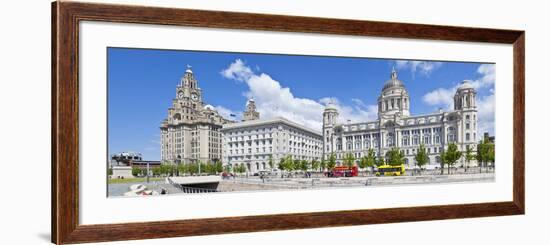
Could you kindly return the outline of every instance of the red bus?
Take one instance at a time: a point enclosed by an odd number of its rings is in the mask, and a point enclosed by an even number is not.
[[[359,173],[357,166],[350,167],[344,166],[337,166],[333,168],[332,171],[327,172],[324,174],[328,177],[353,177],[358,176],[358,171]]]

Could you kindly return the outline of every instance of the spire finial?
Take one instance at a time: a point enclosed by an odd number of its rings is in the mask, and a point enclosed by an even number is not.
[[[397,79],[397,73],[395,69],[395,65],[394,67],[393,65],[391,75],[391,79]]]
[[[187,67],[186,72],[187,73],[193,73],[191,69],[193,67],[191,65],[187,64],[186,67]]]

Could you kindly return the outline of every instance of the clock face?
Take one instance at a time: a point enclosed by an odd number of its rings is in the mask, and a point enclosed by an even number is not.
[[[181,99],[183,99],[184,95],[184,93],[183,92],[179,92],[178,94],[178,98]]]
[[[191,96],[192,99],[196,101],[198,98],[197,94],[193,93]]]

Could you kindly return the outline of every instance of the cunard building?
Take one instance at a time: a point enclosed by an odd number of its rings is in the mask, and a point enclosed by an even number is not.
[[[176,88],[175,97],[172,101],[172,105],[168,110],[168,115],[166,119],[162,121],[160,128],[161,134],[161,158],[163,162],[179,163],[214,162],[222,160],[222,137],[219,131],[223,124],[231,122],[219,115],[217,111],[210,105],[205,105],[202,99],[202,91],[199,87],[190,66],[189,66]]]
[[[247,103],[242,122],[225,124],[221,130],[223,133],[223,162],[225,166],[229,166],[235,168],[240,165],[245,167],[247,171],[253,173],[264,170],[277,169],[281,158],[288,156],[295,160],[305,160],[309,162],[313,160],[320,160],[322,151],[322,137],[320,132],[306,127],[281,117],[277,117],[268,119],[260,119],[260,114],[257,112],[254,100],[250,99]],[[269,163],[271,160],[272,166]]]
[[[374,121],[354,123],[338,123],[339,114],[337,109],[329,104],[325,109],[323,115],[323,155],[326,160],[333,153],[336,157],[338,162],[342,164],[345,154],[352,153],[356,159],[366,156],[369,149],[373,149],[378,156],[384,156],[387,151],[396,146],[405,154],[405,162],[409,167],[415,165],[414,156],[417,152],[421,144],[423,144],[429,156],[428,164],[439,165],[440,159],[439,155],[451,142],[458,145],[459,150],[465,151],[467,145],[476,151],[477,125],[476,91],[468,81],[464,81],[458,88],[454,96],[454,110],[445,112],[441,110],[435,113],[422,115],[410,115],[410,97],[402,81],[398,80],[397,73],[393,69],[389,80],[385,82],[378,100],[378,119]],[[474,159],[470,164],[476,164]],[[462,158],[459,163],[464,163]]]

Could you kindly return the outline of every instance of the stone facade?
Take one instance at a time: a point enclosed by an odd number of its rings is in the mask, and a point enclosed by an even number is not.
[[[202,99],[202,91],[199,86],[189,65],[179,84],[177,85],[175,97],[172,101],[172,105],[168,110],[168,116],[161,124],[160,128],[161,134],[161,160],[165,162],[178,163],[214,162],[222,159],[222,136],[219,131],[224,124],[232,121],[225,119],[210,105],[205,105]]]
[[[256,120],[260,118],[260,116],[259,112],[256,111],[256,107],[255,102],[253,99],[249,99],[247,102],[245,111],[243,114],[243,121],[245,121]]]
[[[429,156],[429,165],[440,166],[440,159],[439,154],[446,148],[449,143],[456,143],[460,151],[465,151],[467,146],[476,151],[477,124],[476,92],[469,81],[464,81],[458,88],[454,97],[454,110],[446,112],[440,110],[435,113],[423,115],[411,116],[409,110],[409,95],[402,81],[397,79],[397,72],[393,70],[388,81],[384,85],[378,100],[378,119],[374,121],[354,123],[338,123],[339,113],[333,105],[328,104],[323,113],[323,156],[326,160],[331,154],[335,154],[337,161],[341,164],[345,155],[351,153],[357,159],[367,155],[368,149],[373,149],[378,156],[382,156],[393,147],[400,149],[405,155],[406,166],[411,167],[415,165],[414,156],[423,143]],[[465,163],[463,157],[457,165],[461,166]],[[469,163],[476,166],[475,160]]]
[[[320,160],[322,155],[322,137],[320,133],[280,117],[266,120],[253,120],[223,125],[221,132],[223,132],[223,163],[232,167],[240,165],[246,166],[247,170],[252,173],[262,170],[270,170],[269,162],[270,156],[273,162],[273,168],[277,169],[280,159],[286,156],[292,156],[293,159],[305,160],[309,161],[316,160]]]

